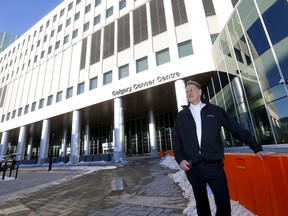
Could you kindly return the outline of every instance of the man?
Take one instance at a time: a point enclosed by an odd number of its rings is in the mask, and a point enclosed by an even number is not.
[[[190,105],[183,106],[183,110],[178,113],[173,131],[173,149],[175,158],[181,169],[185,171],[188,180],[192,186],[196,202],[198,216],[206,216],[211,215],[206,185],[208,183],[214,195],[217,210],[216,215],[221,216],[231,215],[230,197],[228,189],[226,176],[223,168],[224,150],[224,146],[220,134],[222,125],[227,130],[231,132],[234,137],[248,144],[250,148],[254,151],[261,160],[263,155],[269,154],[264,152],[261,145],[257,143],[248,130],[242,129],[240,125],[233,119],[221,108],[217,106],[201,100],[202,91],[200,84],[194,81],[188,81],[186,88],[186,95]]]

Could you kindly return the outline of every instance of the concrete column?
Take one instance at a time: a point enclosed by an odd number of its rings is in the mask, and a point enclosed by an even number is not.
[[[71,138],[71,150],[70,154],[69,163],[75,164],[79,160],[80,146],[80,134],[81,126],[80,115],[80,111],[76,110],[77,111],[73,111],[72,127]]]
[[[32,134],[29,138],[27,149],[27,155],[26,159],[29,160],[30,160],[32,155],[33,142],[33,138]]]
[[[239,77],[235,77],[231,80],[231,84],[235,98],[236,105],[238,110],[240,114],[248,112],[247,111],[247,107],[245,102],[245,98],[244,95],[243,90],[240,79]]]
[[[118,98],[115,98],[114,101],[114,149],[113,154],[115,162],[116,161],[120,160],[121,161],[125,159],[124,146],[124,112],[123,108],[122,99]]]
[[[45,163],[45,159],[46,159],[48,155],[48,151],[50,136],[50,120],[48,119],[44,119],[46,120],[43,120],[41,136],[40,149],[39,151],[38,164],[40,164],[40,165]]]
[[[182,110],[182,105],[187,105],[188,103],[187,97],[186,96],[186,92],[185,90],[186,86],[184,80],[176,80],[174,86],[175,86],[176,98],[177,102],[177,106],[178,112]]]
[[[67,129],[63,130],[63,134],[62,134],[63,136],[61,142],[61,157],[65,157],[66,156],[67,148],[67,130],[65,130]]]
[[[151,152],[151,156],[156,156],[158,155],[157,142],[156,130],[155,119],[154,111],[149,111],[149,130],[150,138]]]
[[[21,126],[20,129],[18,141],[17,148],[16,152],[17,152],[16,160],[20,160],[19,161],[24,159],[24,154],[26,145],[27,131],[27,127],[25,126]]]
[[[84,155],[90,155],[90,126],[88,123],[85,127],[85,131],[84,142]]]
[[[7,153],[7,148],[9,137],[9,133],[8,131],[4,131],[2,134],[1,142],[0,147],[0,156],[5,156]]]

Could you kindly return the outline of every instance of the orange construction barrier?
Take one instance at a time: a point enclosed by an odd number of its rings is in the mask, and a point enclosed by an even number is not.
[[[260,160],[255,154],[227,153],[225,155],[224,167],[227,177],[230,194],[231,199],[237,201],[258,216],[284,216],[288,215],[288,154],[280,154],[265,156],[263,160]]]

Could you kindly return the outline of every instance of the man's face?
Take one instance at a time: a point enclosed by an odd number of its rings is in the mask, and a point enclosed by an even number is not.
[[[198,89],[195,85],[191,84],[189,84],[186,88],[186,95],[189,102],[195,105],[196,105],[200,102],[201,98],[202,90]]]

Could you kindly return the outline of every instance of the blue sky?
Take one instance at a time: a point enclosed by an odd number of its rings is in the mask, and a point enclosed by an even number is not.
[[[21,35],[27,31],[31,27],[35,24],[42,18],[63,1],[64,0],[0,0],[0,30],[8,32],[14,34]]]

